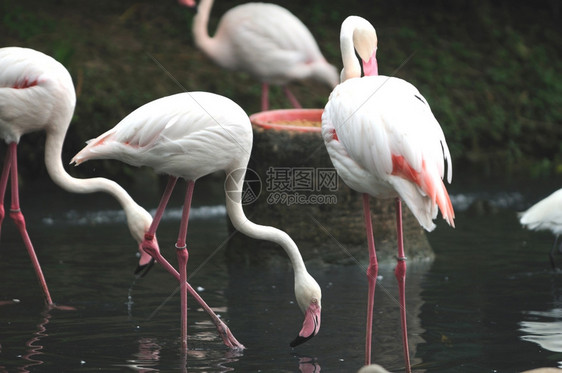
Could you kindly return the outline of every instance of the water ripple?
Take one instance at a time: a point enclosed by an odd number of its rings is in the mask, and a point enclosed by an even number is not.
[[[60,225],[83,226],[109,224],[122,223],[126,222],[124,210],[103,210],[95,211],[69,210],[58,215],[52,215],[42,218],[43,225]],[[224,216],[226,215],[226,209],[224,205],[216,205],[212,206],[204,206],[192,207],[190,213],[190,219],[211,219]],[[180,220],[182,213],[182,207],[168,208],[163,216],[163,220]],[[149,211],[153,217],[156,209]]]

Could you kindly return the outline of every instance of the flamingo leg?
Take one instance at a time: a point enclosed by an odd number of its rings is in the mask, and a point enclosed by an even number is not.
[[[262,83],[262,92],[261,103],[262,111],[267,111],[269,108],[269,85],[266,83]]]
[[[287,86],[284,86],[283,89],[285,93],[285,94],[293,106],[294,108],[301,109],[302,107],[298,100],[297,99]]]
[[[8,155],[11,186],[11,199],[10,216],[15,223],[19,231],[29,255],[40,285],[44,294],[46,304],[50,307],[56,307],[53,303],[40,265],[27,230],[25,220],[20,208],[19,197],[18,172],[17,161],[17,145],[16,142],[9,144],[9,153]],[[3,171],[0,182],[4,182],[5,177],[7,182],[7,175],[4,175],[6,171]],[[1,192],[5,193],[5,186],[0,186],[4,189],[0,191]]]
[[[369,196],[366,192],[363,196],[363,204],[365,227],[367,236],[369,252],[369,266],[367,270],[368,286],[367,312],[366,333],[365,358],[365,365],[371,365],[371,349],[372,337],[373,317],[374,299],[376,283],[378,272],[378,263],[376,255],[370,209]]]
[[[405,294],[406,263],[403,241],[402,218],[401,200],[397,197],[395,201],[396,213],[397,234],[398,250],[397,265],[395,269],[395,275],[398,282],[400,306],[400,315],[401,319],[403,343],[406,372],[410,373],[411,371],[407,330]]]
[[[166,259],[162,256],[158,247],[154,240],[155,233],[176,182],[177,178],[170,176],[166,189],[155,214],[152,224],[145,236],[141,247],[171,274],[180,282],[180,275]],[[230,331],[228,327],[214,312],[191,286],[190,284],[184,281],[187,287],[187,291],[201,306],[211,318],[216,327],[219,334],[226,346],[232,349],[241,350],[246,349],[243,345],[237,341]]]
[[[180,277],[181,303],[181,336],[182,350],[187,351],[187,270],[188,252],[186,243],[189,214],[191,203],[194,186],[194,181],[188,181],[182,216],[178,238],[176,245]]]
[[[5,217],[4,200],[7,187],[8,179],[11,166],[11,160],[12,154],[9,147],[8,147],[1,176],[0,177],[0,233],[1,231],[1,226]]]

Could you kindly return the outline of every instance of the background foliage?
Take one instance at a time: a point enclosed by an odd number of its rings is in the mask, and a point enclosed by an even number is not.
[[[378,57],[380,73],[404,78],[416,85],[428,100],[445,133],[452,152],[457,175],[470,172],[486,175],[541,177],[562,174],[562,29],[560,2],[555,0],[529,1],[497,1],[429,0],[420,2],[409,0],[380,2],[361,0],[338,1],[272,1],[289,9],[304,22],[315,36],[326,58],[340,69],[339,28],[346,15],[355,14],[368,18],[375,26],[379,37]],[[212,91],[232,98],[250,114],[259,111],[260,85],[244,74],[227,72],[214,65],[195,48],[191,34],[191,23],[194,12],[180,6],[173,0],[156,1],[152,0],[91,1],[79,0],[0,0],[0,46],[18,45],[37,49],[53,56],[68,68],[74,80],[78,96],[76,112],[65,142],[63,162],[67,162],[83,146],[84,142],[110,128],[135,108],[153,99],[185,90]],[[42,159],[44,134],[32,134],[22,140],[20,162],[26,180],[46,177]],[[118,162],[106,161],[82,166],[71,171],[74,175],[85,176],[101,175],[132,182],[137,171]],[[330,89],[313,82],[294,83],[292,88],[305,107],[324,107]],[[242,1],[217,0],[212,10],[210,30],[212,34],[221,15]],[[272,90],[273,108],[287,107],[288,103],[279,90]]]

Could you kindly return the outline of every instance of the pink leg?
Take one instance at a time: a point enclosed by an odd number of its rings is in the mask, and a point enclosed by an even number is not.
[[[286,95],[289,100],[293,106],[293,107],[298,109],[302,108],[302,107],[299,102],[286,85],[283,88]]]
[[[262,111],[267,111],[269,108],[269,87],[267,83],[262,83],[262,96],[261,101]]]
[[[187,269],[186,269],[188,258],[188,252],[186,242],[187,231],[191,201],[194,187],[194,181],[188,181],[186,194],[178,238],[176,245],[180,277],[181,301],[181,334],[182,350],[187,351]]]
[[[145,234],[145,238],[141,247],[180,282],[180,275],[166,259],[161,254],[159,249],[154,240],[155,233],[176,182],[177,178],[171,176],[156,213],[149,231]],[[187,282],[183,281],[186,285],[187,291],[202,307],[208,313],[215,325],[225,345],[230,348],[242,350],[246,348],[242,344],[238,342],[229,329],[191,286]]]
[[[12,142],[9,146],[10,157],[11,161],[10,172],[12,201],[11,203],[10,216],[14,221],[21,235],[33,265],[39,282],[44,294],[47,305],[51,307],[54,306],[40,265],[26,228],[25,220],[20,208],[19,199],[17,157],[17,144]]]
[[[406,260],[403,243],[402,220],[401,200],[397,197],[395,202],[396,206],[396,214],[397,232],[398,252],[397,265],[395,269],[395,275],[398,282],[400,302],[400,310],[404,349],[404,354],[406,370],[407,373],[411,372],[408,341],[406,315],[405,292],[406,264]]]
[[[366,336],[365,355],[365,365],[371,364],[371,352],[372,334],[374,299],[377,275],[378,275],[378,263],[376,253],[371,218],[369,198],[370,198],[368,194],[363,194],[363,200],[364,218],[367,237],[369,250],[369,266],[367,270],[368,284],[367,316]]]
[[[1,226],[5,217],[4,200],[7,187],[8,178],[11,166],[11,160],[12,154],[9,147],[8,147],[1,176],[0,177],[0,233],[1,231]]]

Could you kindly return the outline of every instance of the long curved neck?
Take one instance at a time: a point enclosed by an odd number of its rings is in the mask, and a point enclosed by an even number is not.
[[[342,57],[343,69],[342,69],[340,78],[342,82],[348,79],[362,76],[361,75],[361,67],[359,61],[355,55],[355,51],[353,39],[353,35],[354,29],[350,27],[345,27],[348,25],[343,23],[340,35],[340,46]]]
[[[54,182],[62,188],[70,192],[77,193],[83,193],[103,192],[108,193],[114,197],[119,203],[125,212],[131,233],[138,242],[142,241],[141,229],[136,229],[135,224],[141,224],[146,225],[148,218],[150,220],[148,212],[138,205],[122,187],[114,181],[102,177],[83,179],[75,178],[68,174],[64,168],[62,163],[61,156],[65,133],[55,130],[47,132],[45,147],[45,164],[50,177]],[[143,215],[144,221],[139,221],[139,214]]]
[[[212,53],[211,47],[213,43],[213,39],[209,36],[208,29],[208,25],[211,9],[213,5],[214,0],[202,0],[197,8],[197,13],[193,20],[193,26],[192,30],[197,47],[204,51],[205,53],[210,54]]]
[[[226,189],[228,193],[226,197],[226,206],[227,212],[235,228],[242,233],[252,238],[265,240],[279,244],[284,249],[288,256],[293,268],[296,277],[307,272],[306,267],[297,246],[288,234],[274,227],[259,225],[252,222],[245,216],[241,203],[243,179],[237,180],[231,174],[227,176],[226,185]]]

